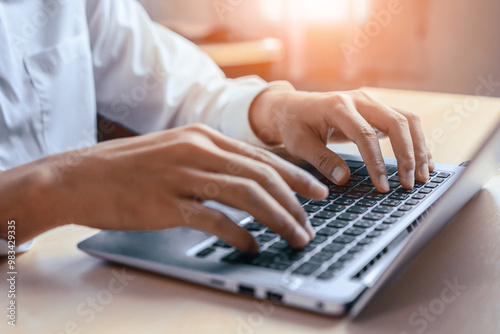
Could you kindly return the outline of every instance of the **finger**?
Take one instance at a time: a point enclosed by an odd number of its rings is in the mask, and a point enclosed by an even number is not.
[[[227,174],[237,176],[256,181],[263,188],[284,208],[295,218],[297,222],[305,228],[311,237],[314,237],[314,230],[309,222],[306,214],[297,198],[288,185],[274,168],[269,165],[247,157],[222,150],[218,153],[219,159],[213,160],[209,166],[205,166],[205,170],[210,172]],[[223,187],[226,185],[220,185]]]
[[[432,157],[428,149],[425,141],[425,137],[421,125],[420,118],[416,114],[403,110],[397,108],[393,108],[407,118],[412,138],[413,138],[413,144],[415,156],[416,164],[416,171],[415,176],[417,180],[426,183],[429,179],[429,173],[431,166],[430,160],[432,160]]]
[[[304,133],[298,134],[296,135],[301,138],[300,143],[289,148],[291,152],[296,155],[312,164],[315,168],[331,181],[338,185],[346,184],[350,176],[350,171],[344,160],[334,152],[327,148],[322,139],[315,133],[311,131],[304,131]]]
[[[249,232],[235,223],[220,211],[207,207],[195,201],[189,200],[184,200],[179,207],[184,218],[187,212],[192,213],[188,221],[184,220],[186,226],[197,229],[202,230],[215,235],[224,241],[234,246],[244,253],[254,254],[258,252],[259,246],[257,242]]]
[[[320,182],[313,176],[304,170],[298,167],[270,152],[262,149],[224,136],[218,132],[214,132],[211,138],[217,146],[226,151],[242,155],[255,160],[262,162],[271,166],[277,171],[288,185],[296,192],[308,198],[317,199],[324,199],[328,194],[328,188]]]
[[[337,112],[334,113],[329,110],[325,113],[324,118],[329,124],[330,127],[341,128],[348,138],[357,145],[366,166],[371,179],[378,191],[386,193],[390,190],[386,170],[379,143],[377,134],[370,124],[361,116],[355,108],[352,100],[348,95],[340,94],[337,97],[336,103],[333,107]]]
[[[371,124],[382,131],[387,133],[389,137],[397,160],[398,168],[398,174],[399,180],[403,187],[411,189],[414,185],[415,175],[415,161],[414,146],[408,120],[405,116],[388,107],[370,99],[365,99],[358,106],[359,113]]]
[[[268,226],[275,232],[279,234],[288,241],[291,246],[298,248],[303,247],[310,241],[311,237],[301,224],[298,223],[296,219],[267,192],[257,182],[253,180],[235,176],[226,176],[219,174],[209,173],[196,170],[191,170],[189,178],[185,180],[187,196],[195,197],[205,200],[211,199],[235,208],[246,211],[257,220]],[[207,185],[216,185],[218,184],[224,184],[223,188],[218,189],[212,186],[213,190],[208,191],[203,190],[208,189]]]

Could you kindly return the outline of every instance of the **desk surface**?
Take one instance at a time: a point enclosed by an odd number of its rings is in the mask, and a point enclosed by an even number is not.
[[[93,234],[94,230],[82,227],[68,226],[51,231],[38,238],[34,248],[17,259],[17,290],[18,316],[16,329],[6,324],[6,279],[2,278],[0,282],[2,316],[0,322],[0,333],[201,333],[205,334],[244,333],[356,333],[500,333],[500,289],[498,283],[500,276],[500,176],[496,176],[478,196],[467,204],[449,227],[437,235],[399,280],[383,292],[358,319],[331,318],[281,306],[270,306],[249,298],[221,292],[162,276],[107,263],[88,256],[76,248],[77,242]],[[475,146],[500,117],[500,99],[480,98],[452,95],[377,89],[368,89],[375,97],[390,105],[415,111],[421,115],[424,129],[428,137],[436,162],[457,164],[467,159]],[[459,284],[455,297],[441,293],[450,284]],[[0,277],[6,276],[7,264],[3,259],[0,263]],[[385,156],[392,156],[388,142],[383,142]]]

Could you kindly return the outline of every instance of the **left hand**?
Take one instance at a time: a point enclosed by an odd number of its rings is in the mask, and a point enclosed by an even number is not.
[[[414,179],[425,183],[429,178],[429,172],[435,168],[432,157],[426,145],[418,116],[414,113],[389,107],[378,102],[362,91],[315,93],[297,91],[288,83],[278,82],[273,84],[255,99],[250,109],[249,119],[254,132],[267,144],[283,144],[289,153],[309,162],[326,177],[336,184],[341,185],[348,181],[351,172],[342,158],[327,148],[326,144],[334,142],[351,141],[357,145],[364,161],[371,179],[377,189],[381,192],[389,192],[389,187],[386,170],[379,143],[379,133],[389,136],[397,160],[399,180],[403,187],[410,189],[414,186]]]

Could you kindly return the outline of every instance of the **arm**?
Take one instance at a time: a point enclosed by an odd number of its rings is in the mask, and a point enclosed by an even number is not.
[[[108,120],[120,124],[138,134],[142,134],[198,122],[206,124],[233,138],[259,145],[264,144],[254,134],[248,123],[248,110],[254,98],[267,87],[267,83],[255,76],[236,79],[226,79],[222,71],[199,47],[151,20],[137,1],[89,0],[87,6],[87,18],[89,27],[94,67],[98,113]]]

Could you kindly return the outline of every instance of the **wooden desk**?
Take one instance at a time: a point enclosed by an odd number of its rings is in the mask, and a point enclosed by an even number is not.
[[[35,248],[18,258],[18,326],[14,329],[6,325],[6,265],[4,260],[0,266],[2,316],[0,322],[0,333],[173,333],[234,334],[257,333],[261,334],[328,333],[415,333],[426,324],[425,333],[500,333],[500,288],[498,282],[500,275],[500,176],[496,176],[458,215],[451,226],[440,233],[417,258],[408,271],[369,306],[362,316],[354,321],[347,318],[331,318],[285,307],[266,304],[249,298],[221,292],[158,275],[110,264],[88,256],[76,249],[77,242],[93,234],[95,230],[71,226],[54,230],[38,238]],[[422,115],[423,126],[428,135],[442,131],[433,149],[436,162],[457,164],[467,159],[474,146],[500,116],[500,99],[480,98],[477,107],[463,113],[464,121],[451,121],[449,109],[472,100],[462,96],[375,89],[368,89],[374,96],[391,105],[416,111]],[[447,304],[442,303],[442,290],[455,281],[466,287],[454,301]],[[429,314],[427,321],[419,312],[430,306],[440,315]],[[114,277],[123,270],[128,276],[121,283]],[[388,144],[383,142],[385,154],[391,155]],[[408,319],[414,314],[416,323],[411,324]],[[90,312],[92,303],[96,303],[94,311]]]

